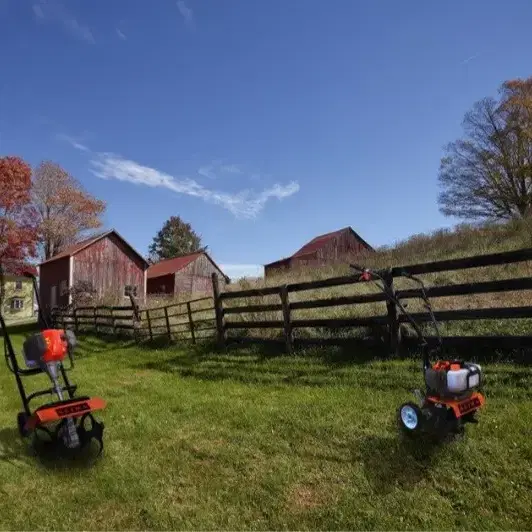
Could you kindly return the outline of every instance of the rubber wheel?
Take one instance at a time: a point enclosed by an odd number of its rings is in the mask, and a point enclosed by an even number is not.
[[[24,438],[28,436],[29,435],[29,431],[24,428],[25,425],[28,419],[27,413],[23,412],[19,412],[17,416],[17,424],[20,436]]]
[[[401,431],[406,435],[410,437],[417,437],[421,432],[421,427],[423,416],[421,408],[416,404],[412,402],[407,402],[400,406],[397,413],[397,420]]]

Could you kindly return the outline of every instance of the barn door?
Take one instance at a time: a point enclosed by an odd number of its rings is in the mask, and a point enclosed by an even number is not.
[[[57,305],[57,286],[53,286],[51,287],[50,298],[50,305],[52,309],[56,307]]]

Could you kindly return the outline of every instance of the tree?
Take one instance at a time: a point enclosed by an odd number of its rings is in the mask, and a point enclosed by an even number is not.
[[[439,197],[440,210],[443,214],[468,219],[503,220],[528,217],[532,212],[532,77],[525,80],[510,80],[501,85],[499,99],[487,98],[479,101],[465,116],[463,124],[466,136],[446,146],[446,156],[441,159],[439,182],[443,189]]]
[[[36,256],[36,245],[38,237],[38,221],[37,214],[31,203],[31,167],[19,157],[8,156],[0,158],[0,293],[0,310],[2,307],[5,294],[4,273],[8,270],[13,273],[19,273],[23,268],[26,259]]]
[[[88,231],[100,228],[102,224],[101,217],[105,211],[105,203],[86,192],[75,178],[57,164],[50,161],[44,161],[35,169],[33,185],[33,200],[39,215],[42,230],[41,241],[41,250],[45,260],[50,258],[66,246],[76,241]]]
[[[149,260],[153,263],[162,260],[207,249],[201,247],[201,237],[194,232],[190,224],[186,223],[178,216],[171,216],[165,223],[162,228],[153,239],[153,241],[149,248]]]

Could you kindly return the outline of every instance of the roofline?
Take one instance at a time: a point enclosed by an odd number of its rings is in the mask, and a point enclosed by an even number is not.
[[[72,257],[77,254],[91,245],[108,236],[113,233],[127,245],[142,261],[146,266],[150,266],[147,260],[117,231],[115,229],[111,229],[93,238],[88,238],[86,243],[74,252],[69,254],[62,257],[52,257],[40,263],[39,266],[45,264],[68,257]]]
[[[167,259],[164,259],[154,264],[150,265],[151,267],[164,262],[173,260],[177,258],[187,257],[187,256],[204,254],[208,259],[223,276],[228,283],[230,280],[229,276],[226,275],[220,267],[205,250],[199,250],[195,252],[178,255]],[[165,273],[158,275],[154,275],[148,278],[154,279],[168,275],[171,275],[176,273],[181,270],[176,270],[173,272]],[[186,266],[182,267],[185,268]]]
[[[320,235],[316,236],[298,249],[301,249],[312,242],[319,239],[331,234],[338,233],[345,231],[349,231],[371,251],[375,251],[375,249],[366,241],[350,226],[347,226],[341,229]],[[271,266],[289,261],[295,259],[312,255],[315,252],[309,252],[298,255],[298,250],[292,255],[263,265],[265,268]]]

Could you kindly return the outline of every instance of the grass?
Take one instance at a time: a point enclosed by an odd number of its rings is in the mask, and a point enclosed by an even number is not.
[[[529,367],[506,363],[493,363],[485,365],[487,405],[479,425],[468,427],[467,439],[438,449],[422,449],[402,444],[395,431],[394,414],[399,404],[411,398],[410,389],[420,384],[419,360],[373,360],[337,350],[309,351],[290,358],[256,350],[244,350],[215,353],[206,348],[176,347],[154,349],[123,343],[107,343],[88,336],[81,339],[74,379],[81,391],[105,397],[110,404],[101,416],[107,425],[105,457],[92,469],[44,464],[30,453],[15,431],[15,416],[20,407],[15,383],[5,367],[0,373],[0,528],[4,529],[104,530],[125,529],[415,529],[530,530],[532,526],[532,441],[529,436],[532,419],[532,373]],[[14,342],[20,348],[23,336],[17,335]]]
[[[357,257],[355,261],[373,268],[398,266],[527,248],[532,246],[532,219],[502,224],[488,224],[476,226],[463,225],[451,230],[441,230],[425,235],[416,235],[405,241],[379,250],[364,257]],[[421,276],[428,287],[454,284],[528,277],[532,276],[532,261],[521,263],[425,275]],[[529,306],[532,294],[528,291],[434,298],[432,302],[435,310],[443,310],[522,306]],[[443,335],[528,335],[532,324],[532,319],[516,320],[481,320],[441,323]],[[257,288],[345,275],[351,273],[347,264],[338,264],[333,266],[294,271],[263,280],[243,280],[228,286],[229,290]],[[293,311],[292,319],[367,317],[386,315],[385,302],[363,304]],[[290,302],[303,301],[369,293],[374,293],[377,289],[371,284],[357,284],[290,293]],[[228,314],[227,321],[283,320],[280,312]],[[280,302],[279,295],[229,300],[224,304],[228,306],[241,306],[276,303]],[[336,335],[326,330],[300,329],[295,331],[296,335],[325,337]],[[238,334],[257,336],[278,336],[281,330],[243,330]],[[400,289],[415,286],[409,280],[397,279],[395,286]],[[412,299],[409,303],[409,311],[422,311],[421,302]],[[355,330],[342,332],[344,336],[360,334]]]

